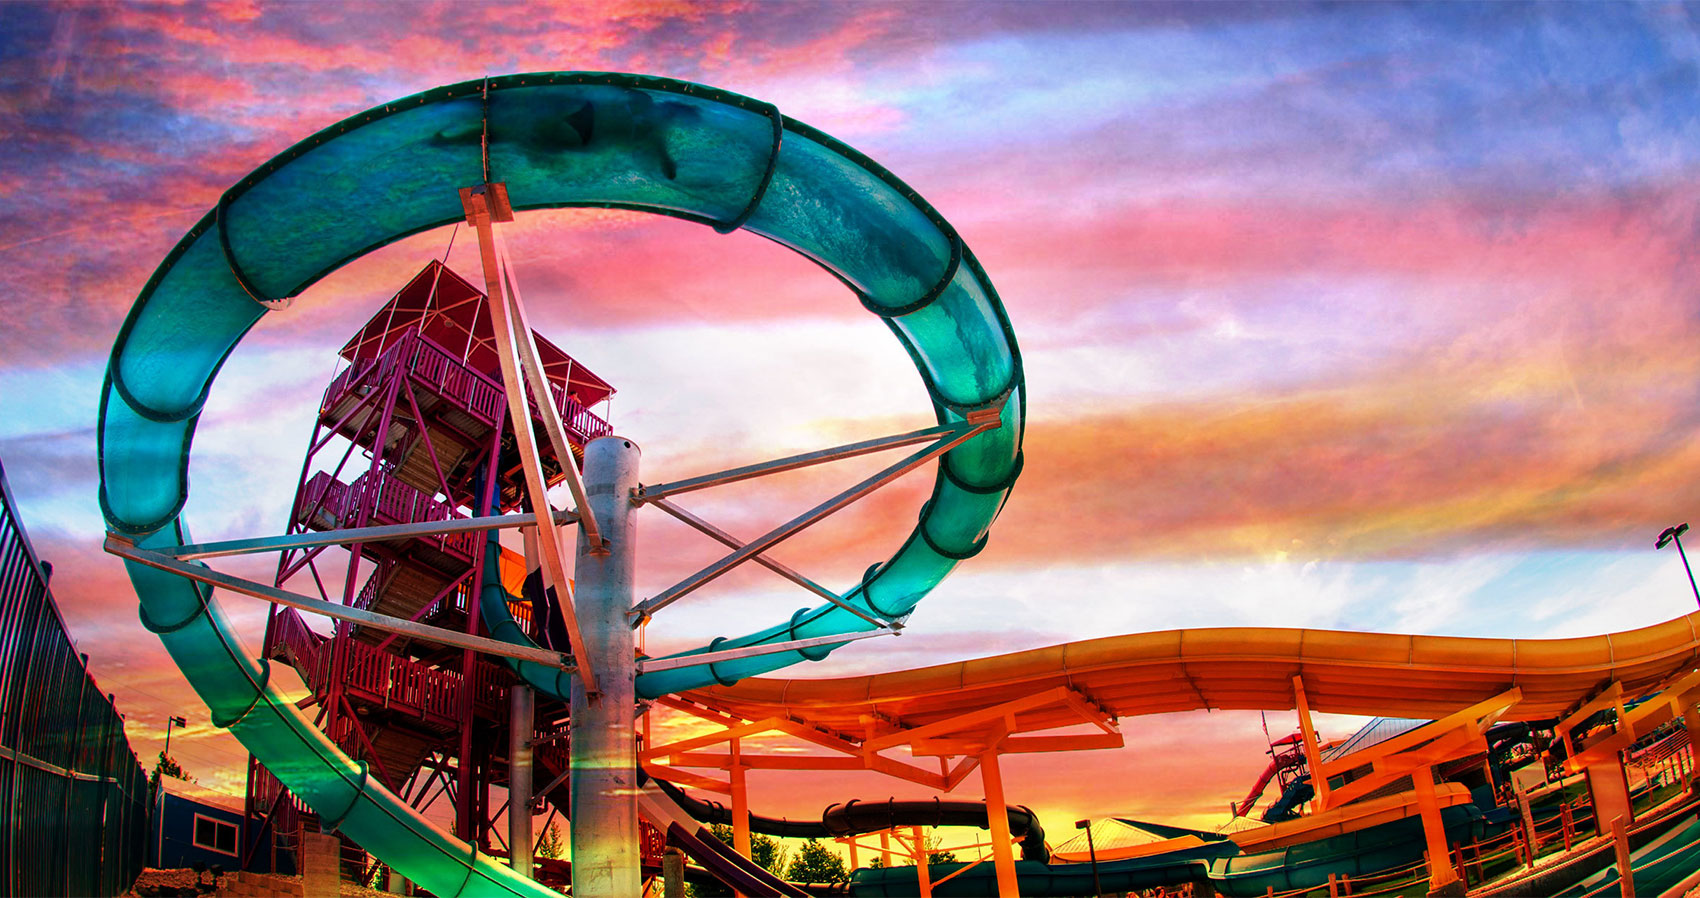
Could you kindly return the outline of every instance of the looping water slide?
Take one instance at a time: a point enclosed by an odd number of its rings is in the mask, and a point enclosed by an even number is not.
[[[856,151],[759,101],[692,83],[625,74],[541,73],[486,79],[431,90],[354,115],[292,147],[242,179],[181,239],[142,289],[115,341],[99,405],[100,506],[110,529],[145,550],[173,548],[191,540],[182,514],[188,495],[190,445],[213,379],[238,342],[262,317],[345,263],[405,236],[462,220],[460,188],[503,181],[515,210],[575,207],[628,209],[676,217],[730,232],[741,228],[776,241],[819,263],[892,330],[919,370],[941,425],[991,413],[1000,422],[942,456],[931,497],[897,554],[872,568],[845,598],[864,612],[899,621],[958,563],[978,552],[1020,469],[1025,403],[1020,355],[1001,303],[974,256],[947,222],[900,180]],[[550,894],[419,817],[326,738],[269,682],[270,666],[238,641],[210,587],[127,561],[144,624],[162,640],[221,728],[228,727],[288,788],[321,815],[327,830],[341,830],[397,870],[439,895]],[[826,654],[827,646],[643,674],[639,694],[653,696],[737,680]],[[703,645],[704,651],[871,630],[864,618],[828,604],[756,633]]]

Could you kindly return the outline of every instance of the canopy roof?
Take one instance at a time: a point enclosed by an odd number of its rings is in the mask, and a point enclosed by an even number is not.
[[[1437,719],[1518,686],[1523,698],[1503,720],[1540,720],[1562,715],[1608,682],[1621,681],[1625,696],[1645,694],[1700,662],[1700,612],[1660,624],[1618,633],[1567,639],[1490,639],[1271,628],[1217,628],[1165,631],[1104,638],[899,672],[827,679],[753,678],[685,693],[687,700],[749,720],[782,715],[862,740],[891,727],[917,727],[1061,686],[1076,690],[1116,717],[1205,709],[1283,709],[1296,707],[1293,678],[1301,675],[1312,711]],[[1021,730],[1075,724],[1080,716],[1063,707],[1026,711],[1017,722]]]
[[[493,325],[486,295],[436,259],[431,261],[363,326],[340,350],[340,355],[349,361],[375,357],[413,328],[478,371],[501,382],[500,360],[494,341]],[[546,377],[587,408],[613,395],[613,387],[542,336],[532,332]]]

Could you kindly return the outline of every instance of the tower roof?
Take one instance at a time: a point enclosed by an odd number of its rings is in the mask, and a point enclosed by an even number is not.
[[[421,334],[462,359],[466,364],[500,382],[502,378],[487,295],[437,260],[432,260],[367,322],[338,352],[349,361],[377,356],[409,330],[418,329]],[[613,387],[544,337],[532,331],[545,376],[587,408],[615,393]]]

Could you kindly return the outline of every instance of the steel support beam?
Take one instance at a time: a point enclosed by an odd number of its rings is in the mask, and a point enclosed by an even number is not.
[[[531,390],[546,420],[560,426],[545,378],[526,364],[525,347],[529,347],[536,362],[531,330],[522,328],[509,297],[504,270],[494,230],[494,221],[513,219],[504,184],[486,184],[478,188],[462,188],[461,197],[467,220],[477,232],[498,357],[516,443],[521,457],[527,494],[534,512],[542,512],[550,508],[527,397],[526,379],[545,381]],[[537,514],[545,585],[554,591],[572,651],[579,663],[578,675],[590,692],[597,692],[596,671],[586,658],[584,641],[577,619],[573,595],[552,514]],[[594,515],[575,488],[580,517],[579,526],[581,540],[588,536],[590,545],[597,550],[602,542]],[[577,475],[573,456],[563,444],[556,447],[557,460],[571,480]]]
[[[534,526],[538,519],[531,512],[480,517],[309,532],[266,537],[189,544],[157,550],[159,554],[185,561],[361,542],[377,542],[418,537],[455,534],[484,530]],[[558,525],[572,524],[579,519],[573,511],[556,511],[553,518]]]
[[[637,790],[635,710],[635,633],[625,618],[634,592],[636,549],[636,509],[628,499],[638,481],[639,449],[627,439],[611,436],[591,441],[585,448],[586,509],[603,525],[604,545],[595,546],[580,529],[576,568],[578,606],[585,624],[585,664],[593,666],[600,692],[592,692],[587,677],[574,678],[571,692],[572,733],[570,738],[572,887],[574,896],[624,898],[641,894]]]
[[[752,541],[659,594],[637,605],[630,614],[635,621],[640,621],[779,543],[893,481],[904,474],[938,457],[980,433],[999,425],[995,410],[991,414],[972,416],[966,425],[936,439],[932,445],[912,454]]]
[[[197,582],[343,621],[493,655],[531,661],[558,669],[573,670],[574,666],[564,654],[543,649],[518,646],[492,639],[470,635],[340,604],[312,598],[182,561],[154,551],[142,549],[120,536],[108,533],[104,548],[106,552],[143,565],[176,574]]]
[[[894,629],[902,629],[900,624],[881,620],[855,606],[836,593],[803,576],[787,566],[765,555],[757,555],[751,560],[877,627]],[[649,503],[711,538],[734,550],[743,548],[745,543],[734,536],[664,498],[652,498]]]
[[[968,423],[935,426],[900,434],[872,439],[685,479],[658,484],[641,486],[633,493],[633,501],[642,504],[682,493],[886,450],[949,437],[965,432],[973,426]]]
[[[535,697],[532,689],[519,683],[510,687],[509,756],[509,797],[508,806],[510,865],[515,872],[528,879],[534,878],[531,806],[533,797],[533,751],[531,742],[535,716]]]

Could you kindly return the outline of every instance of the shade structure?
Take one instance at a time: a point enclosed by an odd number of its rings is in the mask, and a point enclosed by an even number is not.
[[[848,589],[848,601],[885,618],[903,618],[955,565],[979,551],[1020,469],[1025,403],[1020,355],[1002,304],[973,254],[944,219],[904,183],[859,152],[757,100],[687,82],[610,73],[536,73],[463,82],[387,103],[333,125],[274,158],[240,181],[184,236],[143,288],[115,339],[100,406],[100,506],[110,529],[151,550],[181,545],[191,537],[181,514],[188,496],[190,445],[214,376],[250,327],[335,268],[397,239],[462,219],[460,188],[501,181],[516,210],[568,207],[621,208],[672,216],[730,232],[742,228],[787,246],[820,264],[895,335],[915,364],[940,423],[960,423],[976,412],[995,411],[1000,424],[942,455],[932,495],[900,549]],[[383,861],[439,895],[543,895],[549,892],[442,832],[388,792],[311,724],[269,680],[270,668],[234,636],[212,590],[131,562],[143,623],[156,632],[210,711],[293,793]],[[658,672],[640,685],[647,694],[660,694],[774,670],[831,651],[825,646]],[[752,634],[710,641],[703,649],[861,632],[873,625],[835,605],[822,605]]]
[[[1610,681],[1622,681],[1626,695],[1641,694],[1700,664],[1700,611],[1653,626],[1616,633],[1565,639],[1489,639],[1282,628],[1198,628],[1117,636],[883,674],[827,679],[756,678],[690,692],[686,697],[705,706],[754,720],[783,714],[841,733],[868,738],[896,723],[906,727],[922,726],[1057,687],[1072,687],[1117,718],[1206,709],[1294,709],[1294,676],[1301,676],[1311,711],[1433,720],[1518,687],[1524,696],[1501,720],[1540,720],[1559,716]],[[1052,704],[1017,717],[1022,730],[1078,723],[1078,715]]]

